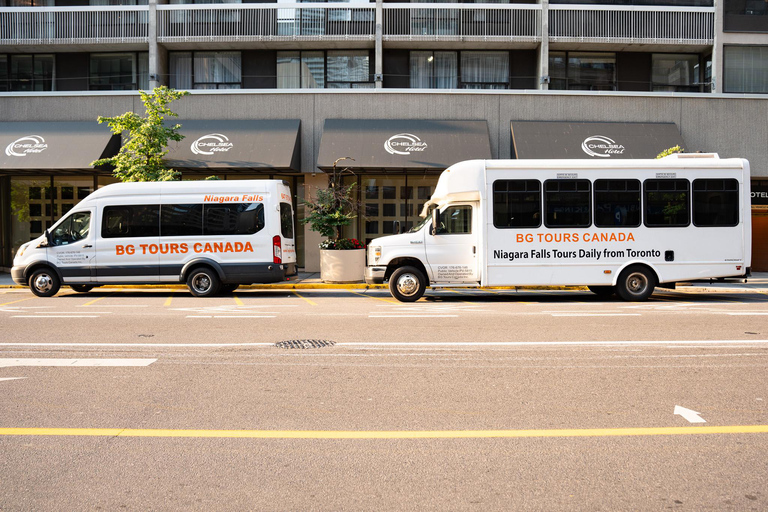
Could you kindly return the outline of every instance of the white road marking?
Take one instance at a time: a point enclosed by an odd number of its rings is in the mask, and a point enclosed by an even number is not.
[[[416,315],[402,314],[378,315],[370,314],[372,315],[368,315],[368,318],[455,318],[459,315],[433,315],[425,314],[421,315],[415,314]]]
[[[728,312],[727,315],[732,316],[768,316],[768,312]]]
[[[682,416],[686,420],[691,423],[707,423],[700,415],[701,413],[676,405],[673,414]]]
[[[276,316],[262,315],[207,315],[209,316],[201,315],[187,315],[186,318],[246,318],[276,318]]]
[[[0,378],[0,381],[4,381],[17,380],[26,379],[26,377],[12,377],[10,378]]]
[[[0,367],[100,367],[124,367],[147,366],[157,361],[157,359],[61,359],[39,358],[0,358]]]
[[[628,316],[642,316],[638,313],[552,313],[551,316],[556,317],[605,317]]]
[[[113,308],[145,308],[150,306],[148,305],[110,305],[100,304],[95,306],[91,306],[81,305],[76,307],[89,307],[108,308],[106,307]]]
[[[10,318],[38,318],[36,319],[45,318],[101,318],[97,315],[74,314],[68,315],[58,315],[52,314],[54,315],[47,315],[43,316],[39,315],[15,315]]]

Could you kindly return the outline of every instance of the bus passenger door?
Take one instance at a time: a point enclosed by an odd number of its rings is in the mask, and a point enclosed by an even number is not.
[[[439,283],[476,283],[480,281],[479,272],[479,261],[478,234],[479,228],[476,223],[478,203],[465,204],[448,206],[439,214],[439,225],[426,235],[425,240],[426,258],[432,274],[432,282]]]

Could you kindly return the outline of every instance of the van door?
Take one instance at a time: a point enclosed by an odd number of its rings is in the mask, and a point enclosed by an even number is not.
[[[435,235],[426,234],[425,239],[426,258],[432,272],[432,283],[476,283],[480,281],[479,274],[478,236],[479,228],[476,224],[478,203],[468,203],[448,206],[440,214],[440,224],[434,231]]]
[[[47,259],[61,271],[63,284],[78,283],[92,283],[92,267],[96,253],[95,243],[96,233],[92,226],[96,224],[93,213],[96,209],[89,209],[72,212],[52,229],[50,233],[50,243],[47,249]]]

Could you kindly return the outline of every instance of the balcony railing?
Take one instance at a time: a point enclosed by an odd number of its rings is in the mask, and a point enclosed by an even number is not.
[[[603,5],[549,5],[549,42],[616,43],[655,44],[712,45],[714,38],[714,7],[624,6]]]
[[[478,41],[537,42],[541,40],[541,5],[526,4],[403,4],[385,3],[383,7],[383,41]]]
[[[350,7],[346,4],[307,3],[281,4],[188,4],[158,5],[158,41],[162,43],[194,42],[299,41],[321,41],[344,40],[354,41],[373,40],[375,33],[375,6]]]
[[[0,9],[0,45],[37,45],[123,43],[148,43],[148,6],[80,6],[76,7],[12,7]]]

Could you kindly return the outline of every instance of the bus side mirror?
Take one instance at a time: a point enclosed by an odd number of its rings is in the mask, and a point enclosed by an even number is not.
[[[432,223],[431,230],[430,234],[434,236],[437,234],[440,223],[440,212],[438,208],[434,208],[431,213],[432,219]]]

